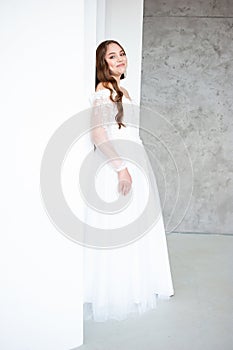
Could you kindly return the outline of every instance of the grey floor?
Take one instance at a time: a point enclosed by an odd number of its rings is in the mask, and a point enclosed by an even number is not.
[[[84,345],[77,350],[171,350],[233,350],[233,275],[232,271],[233,265],[233,236],[204,234],[190,234],[172,233],[167,236],[172,273],[175,291],[175,295],[169,300],[159,300],[157,308],[137,318],[132,318],[121,322],[115,321],[100,323],[95,323],[87,320],[84,325]]]

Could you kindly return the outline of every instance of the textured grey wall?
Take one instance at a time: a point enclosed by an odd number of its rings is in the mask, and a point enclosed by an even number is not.
[[[233,1],[221,0],[210,1],[198,0],[145,0],[144,9],[143,53],[142,68],[142,92],[141,101],[142,105],[160,113],[175,126],[187,146],[192,161],[194,178],[192,195],[189,208],[181,222],[174,231],[186,232],[233,233],[233,107]],[[177,190],[175,168],[166,152],[160,152],[163,147],[158,144],[158,160],[163,166],[166,177],[166,187],[164,183],[164,176],[157,162],[153,164],[157,169],[159,190],[163,201],[166,191],[166,204],[164,208],[164,214],[165,224],[170,219],[170,215],[174,202],[174,197]],[[190,182],[190,173],[186,171],[187,160],[183,160],[183,181],[180,191]],[[172,141],[174,135],[172,131],[166,139],[166,144],[175,155],[176,150]],[[141,134],[145,141],[151,141],[150,136]],[[181,164],[183,157],[182,153],[177,155]],[[180,211],[184,212],[181,204]]]

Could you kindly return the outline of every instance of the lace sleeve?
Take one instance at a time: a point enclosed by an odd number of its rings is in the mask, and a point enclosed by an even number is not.
[[[114,170],[118,172],[126,168],[126,162],[120,158],[108,136],[107,130],[109,125],[112,121],[111,122],[111,117],[113,109],[112,103],[109,99],[108,95],[106,94],[106,90],[102,91],[102,90],[95,93],[91,101],[92,106],[91,117],[91,139],[94,144],[98,150],[102,153],[107,160],[109,160],[109,163]]]

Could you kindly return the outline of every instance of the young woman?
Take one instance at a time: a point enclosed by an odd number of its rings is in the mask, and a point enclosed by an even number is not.
[[[121,80],[125,78],[127,66],[127,59],[125,51],[119,43],[113,40],[108,40],[101,43],[96,50],[96,90],[91,97],[91,103],[93,111],[91,137],[93,144],[93,156],[107,162],[96,175],[95,183],[97,193],[105,203],[107,209],[105,215],[100,210],[93,211],[93,207],[86,212],[87,223],[96,229],[96,237],[98,241],[98,229],[103,227],[107,231],[106,240],[111,236],[111,229],[117,229],[116,242],[109,240],[109,249],[102,249],[84,248],[84,319],[91,319],[95,321],[105,321],[109,319],[122,320],[132,315],[141,314],[156,307],[156,299],[160,297],[169,297],[174,294],[169,261],[165,231],[156,181],[142,142],[139,135],[139,125],[135,122],[136,115],[133,101],[126,89],[121,86]],[[118,200],[120,196],[130,199],[122,210],[110,210],[112,203]],[[157,222],[146,231],[147,223],[156,212]],[[145,209],[148,197],[150,197],[150,209]],[[136,157],[132,162],[129,158],[130,154]],[[122,156],[125,150],[128,156]],[[148,191],[148,182],[150,186]],[[145,181],[145,177],[149,182]]]

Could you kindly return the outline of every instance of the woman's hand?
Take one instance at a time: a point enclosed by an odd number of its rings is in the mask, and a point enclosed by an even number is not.
[[[127,168],[124,169],[118,172],[118,192],[123,194],[124,195],[128,194],[131,188],[132,183],[132,179],[130,174],[129,173]]]

